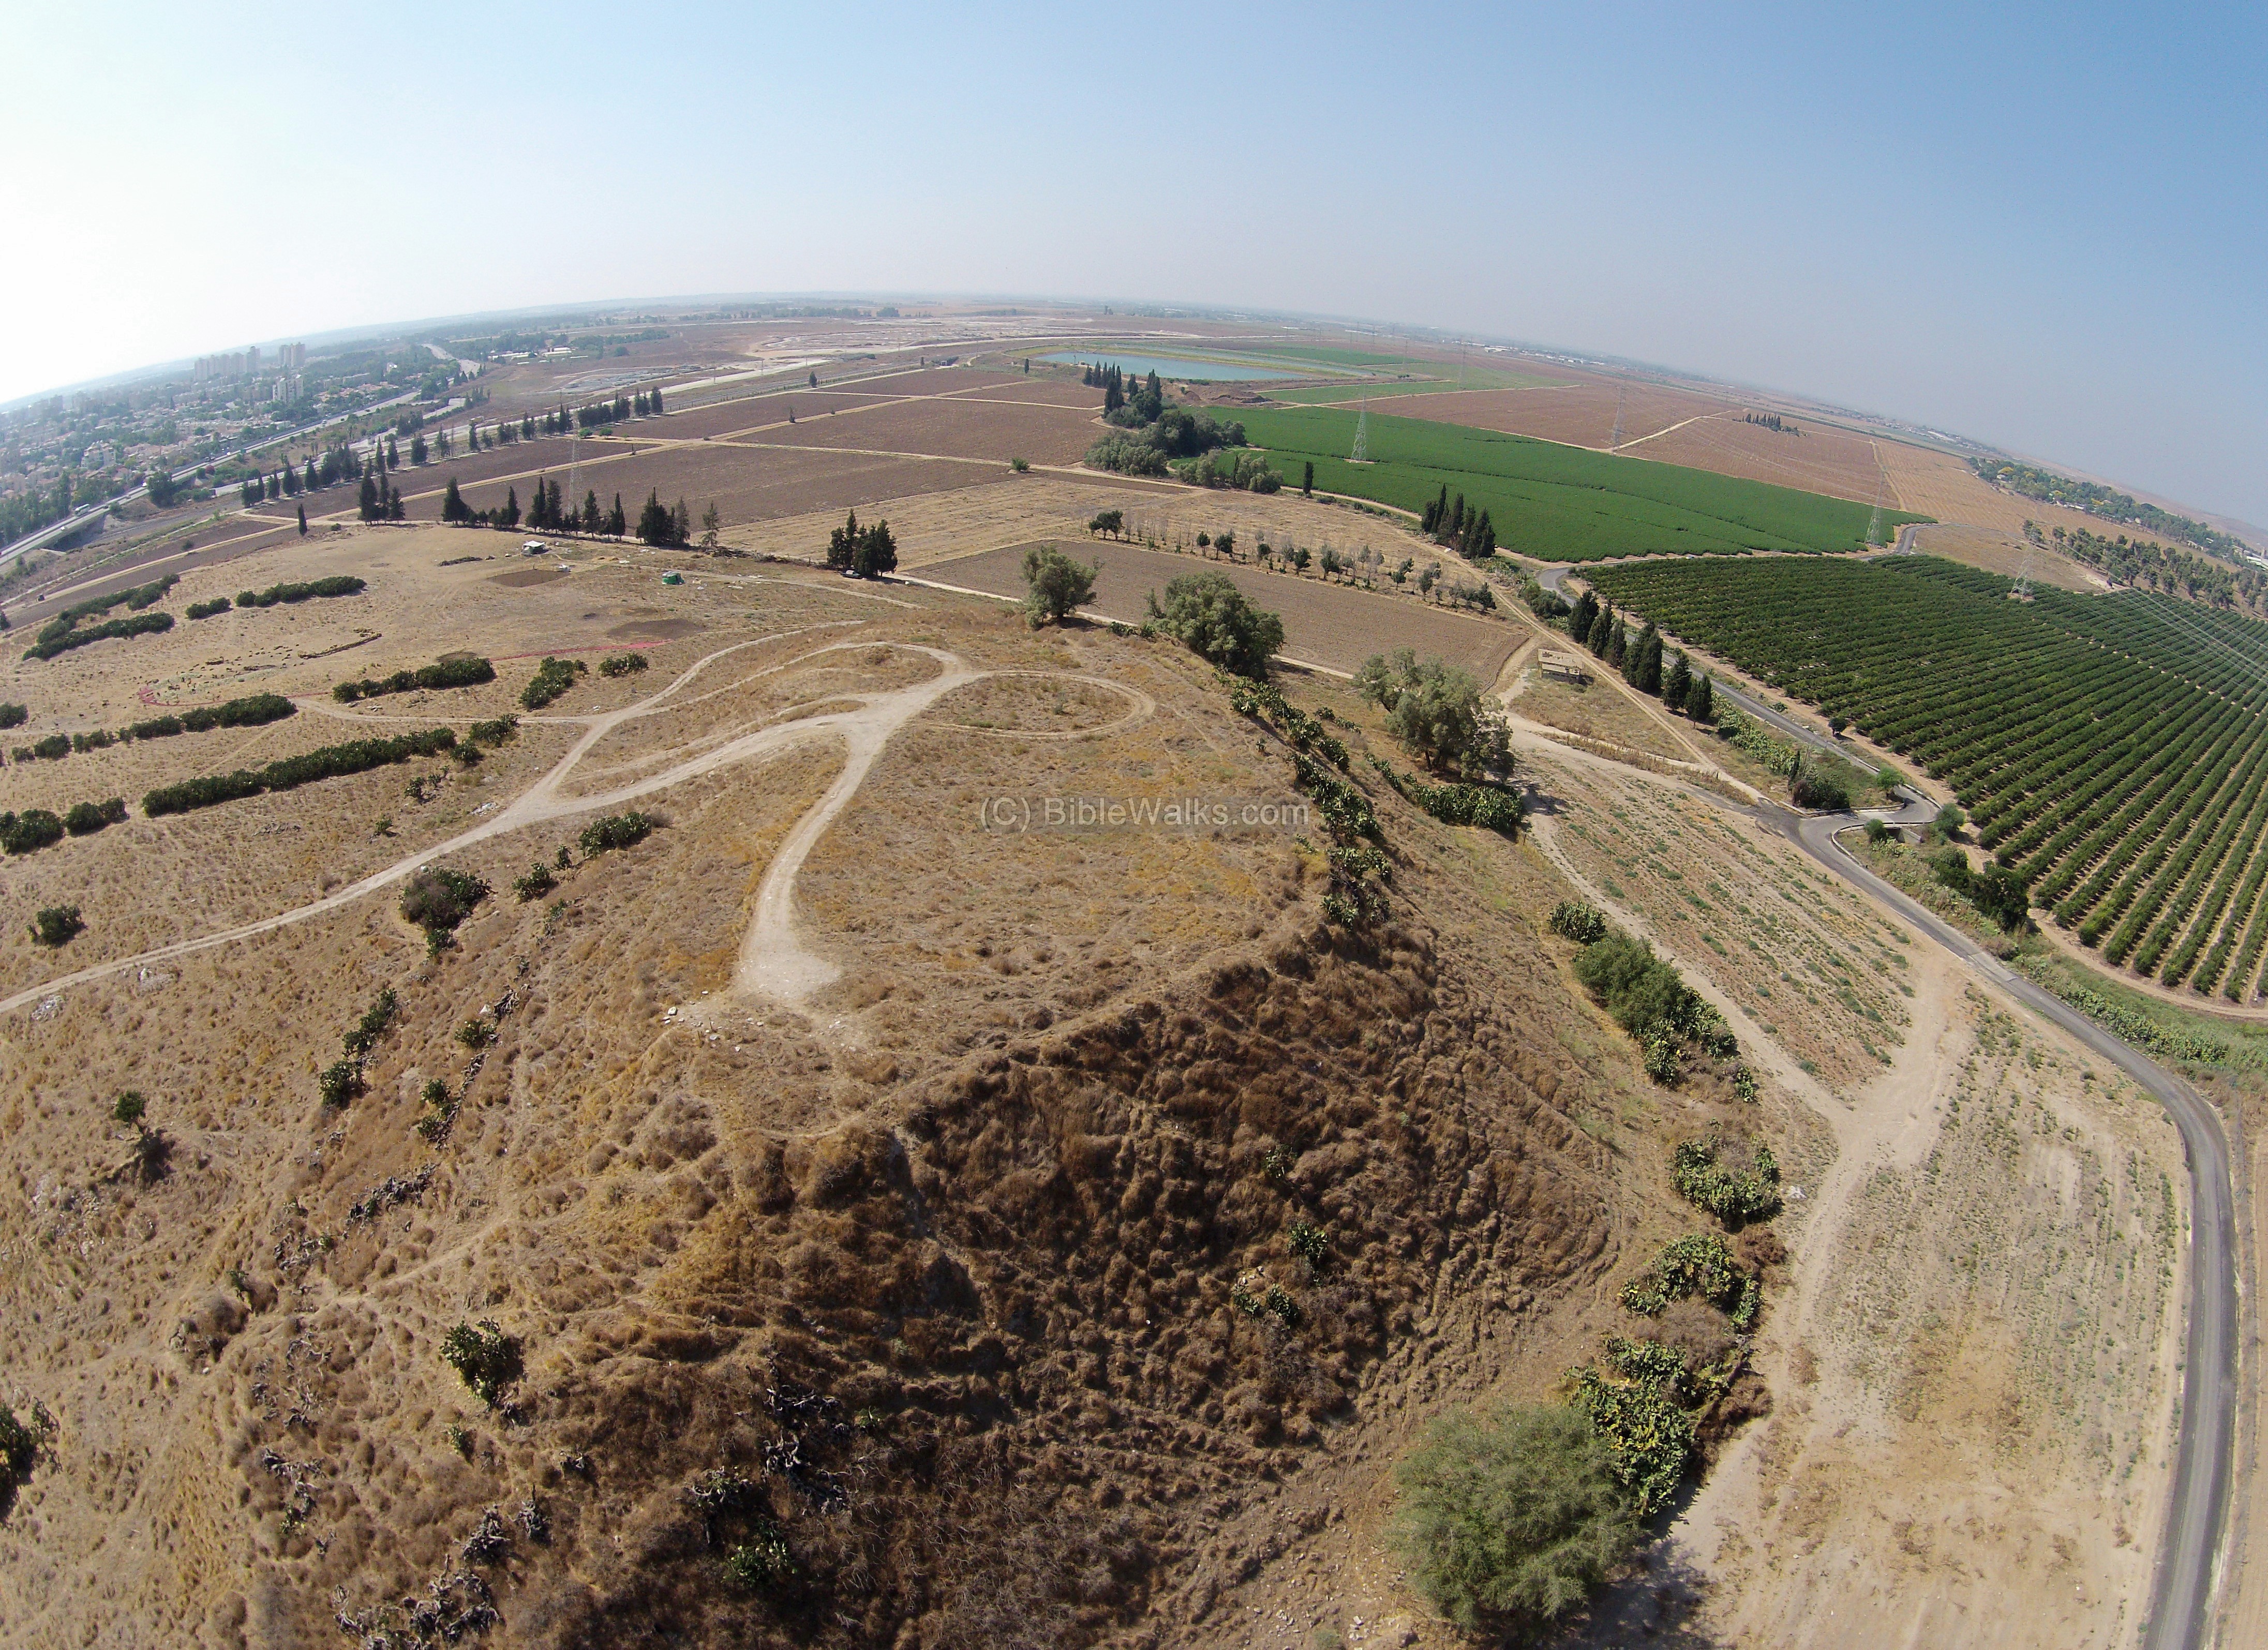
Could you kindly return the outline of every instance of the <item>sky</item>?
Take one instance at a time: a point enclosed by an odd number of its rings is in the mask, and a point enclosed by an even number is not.
[[[303,6],[0,3],[12,73],[0,108],[0,401],[167,359],[306,334],[502,308],[721,291],[983,294],[1197,304],[1372,319],[1635,359],[1924,423],[2195,507],[2268,522],[2268,7],[1993,6],[1027,6],[487,4],[324,14]]]

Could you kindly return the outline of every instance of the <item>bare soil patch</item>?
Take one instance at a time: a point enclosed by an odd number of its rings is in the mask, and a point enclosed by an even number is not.
[[[577,491],[595,490],[604,506],[619,495],[630,519],[651,491],[670,505],[683,497],[696,518],[707,503],[715,501],[726,522],[735,524],[820,511],[836,511],[902,494],[998,482],[1003,467],[956,460],[907,459],[778,446],[761,448],[717,442],[645,451],[637,456],[585,457],[572,480]],[[492,482],[464,490],[465,500],[477,510],[503,503],[504,484]],[[411,508],[421,519],[438,519],[438,498],[417,501]],[[556,476],[564,487],[570,478],[563,472]]]
[[[2051,549],[2029,544],[2020,534],[1995,528],[1945,524],[1914,527],[1911,539],[1916,549],[2015,578],[2021,573],[2036,583],[2078,592],[2099,592],[2108,588],[2107,582],[2079,564]]]
[[[489,576],[489,582],[509,588],[526,588],[556,582],[570,576],[567,571],[555,564],[528,567]]]
[[[1101,431],[1086,410],[1040,404],[1016,406],[992,401],[931,400],[887,404],[833,417],[804,420],[792,429],[768,431],[762,438],[770,444],[871,448],[985,460],[1003,464],[1017,455],[1048,465],[1074,463]]]

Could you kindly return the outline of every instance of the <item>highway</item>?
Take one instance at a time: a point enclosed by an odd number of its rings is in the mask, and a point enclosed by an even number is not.
[[[1998,960],[1860,864],[1840,843],[1839,833],[1864,822],[1858,813],[1809,816],[1768,804],[1746,811],[1793,842],[1823,867],[1859,888],[1968,964],[1992,984],[2129,1075],[2161,1103],[2180,1134],[2191,1185],[2186,1337],[2181,1369],[2180,1422],[2169,1502],[2140,1642],[2145,1650],[2202,1650],[2209,1639],[2217,1561],[2227,1526],[2236,1426],[2238,1316],[2235,1201],[2228,1143],[2218,1114],[2186,1082]],[[1830,740],[1719,681],[1712,685],[1716,696],[1777,732],[1816,750],[1842,755]],[[1875,815],[1901,824],[1927,822],[1936,806],[1909,792],[1912,799],[1896,814]],[[1556,593],[1572,568],[1564,564],[1536,568],[1538,584]]]

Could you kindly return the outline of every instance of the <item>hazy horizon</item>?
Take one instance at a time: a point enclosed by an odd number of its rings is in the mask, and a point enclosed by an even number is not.
[[[1025,8],[968,22],[887,8],[770,18],[697,4],[648,9],[633,28],[597,7],[450,16],[424,34],[443,68],[415,74],[307,43],[283,8],[40,14],[18,24],[19,90],[0,117],[16,165],[0,188],[18,242],[0,401],[275,338],[403,328],[408,319],[668,300],[593,298],[610,291],[1038,294],[1375,320],[1638,362],[1925,424],[2212,513],[2268,523],[2267,332],[2255,273],[2268,246],[2268,161],[2257,140],[2268,32],[2257,11],[1951,11],[1830,19],[1425,8],[1397,13],[1390,41],[1366,14],[1333,9],[1150,13],[1151,28]]]

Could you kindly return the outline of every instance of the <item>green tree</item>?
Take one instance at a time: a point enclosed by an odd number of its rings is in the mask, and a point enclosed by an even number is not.
[[[309,532],[304,504],[298,507],[297,518],[298,532],[300,536],[306,536]]]
[[[1086,525],[1091,536],[1103,534],[1122,538],[1124,536],[1123,512],[1118,509],[1110,509],[1097,512]]]
[[[612,507],[608,518],[606,531],[609,536],[619,539],[626,535],[628,529],[627,519],[621,495],[617,492],[614,497]]]
[[[473,513],[461,497],[456,479],[452,475],[447,482],[441,510],[441,519],[446,522],[454,524],[466,522]]]
[[[850,571],[859,578],[873,578],[894,571],[897,564],[897,546],[886,519],[876,523],[860,533]]]
[[[1035,546],[1027,552],[1022,568],[1028,588],[1024,605],[1028,622],[1035,627],[1061,620],[1093,598],[1094,582],[1100,570],[1099,564],[1083,564],[1067,556],[1052,544]]]
[[[1614,630],[1619,622],[1610,604],[1601,607],[1589,626],[1587,645],[1594,656],[1603,661],[1608,660]]]
[[[1312,497],[1314,489],[1314,469],[1312,460],[1304,462],[1302,486],[1301,490],[1304,496]]]
[[[1572,1611],[1631,1552],[1639,1530],[1608,1455],[1584,1416],[1570,1407],[1546,1405],[1454,1412],[1435,1421],[1395,1471],[1399,1497],[1389,1539],[1408,1565],[1411,1584],[1434,1608],[1469,1632],[1491,1625],[1538,1628]]]
[[[1940,808],[1933,821],[1933,829],[1938,836],[1948,841],[1957,840],[1967,821],[1966,814],[1955,804],[1948,803]]]
[[[1572,640],[1580,645],[1587,643],[1593,623],[1600,612],[1600,604],[1594,593],[1586,588],[1582,593],[1574,606],[1569,620],[1569,631]]]
[[[1686,696],[1685,710],[1690,718],[1699,724],[1707,725],[1714,721],[1713,690],[1711,678],[1704,673],[1695,680]]]
[[[704,511],[701,519],[702,532],[701,547],[712,551],[719,547],[721,521],[718,504],[713,500]]]
[[[1683,710],[1694,680],[1686,654],[1682,650],[1675,652],[1661,681],[1660,695],[1666,706],[1673,711]]]
[[[1148,622],[1223,669],[1256,680],[1265,680],[1271,656],[1282,647],[1284,631],[1280,615],[1255,608],[1226,573],[1210,570],[1181,575],[1168,583],[1162,605],[1154,591],[1147,600]]]
[[[667,507],[661,505],[655,491],[650,490],[649,498],[643,506],[636,536],[649,546],[668,546],[674,542],[674,522]]]
[[[830,570],[847,571],[851,568],[859,541],[861,531],[853,509],[847,515],[843,527],[831,530],[826,555],[826,564]]]
[[[1387,712],[1388,731],[1435,770],[1459,770],[1470,775],[1509,767],[1508,737],[1501,719],[1485,706],[1478,683],[1466,672],[1434,658],[1420,661],[1411,649],[1403,647],[1389,656],[1373,656],[1361,666],[1354,680],[1359,692]]]

